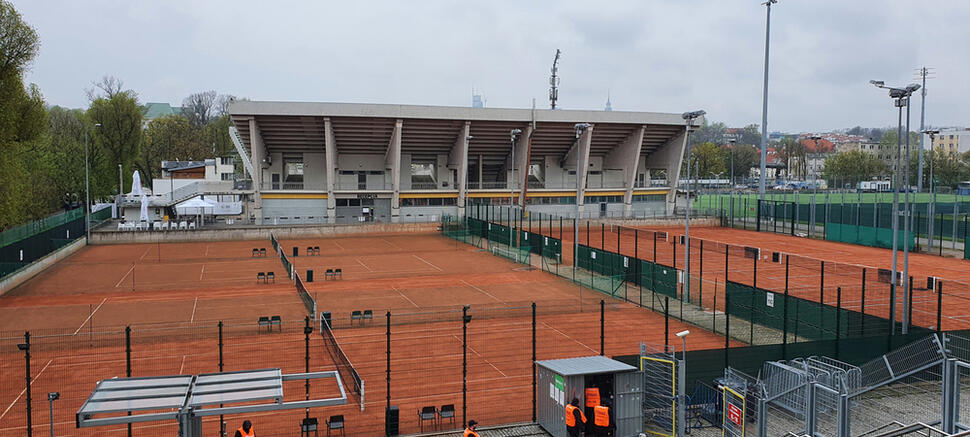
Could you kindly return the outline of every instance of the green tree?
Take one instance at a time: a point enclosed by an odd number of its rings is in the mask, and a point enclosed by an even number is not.
[[[856,184],[861,181],[871,180],[875,177],[885,176],[888,172],[886,165],[873,154],[857,150],[844,151],[831,156],[825,160],[822,174],[829,182],[829,186],[836,186],[835,182]]]
[[[733,173],[735,181],[742,181],[749,176],[750,170],[760,164],[760,157],[759,150],[752,145],[741,145],[735,144],[732,149],[730,146],[725,146],[722,152],[727,169],[728,177],[732,171],[732,162],[733,164]]]
[[[52,186],[63,201],[72,202],[79,201],[83,203],[85,195],[85,182],[84,178],[85,160],[84,139],[85,131],[91,133],[91,124],[83,110],[75,109],[70,109],[54,106],[49,111],[49,124],[48,155],[51,166],[49,174]]]
[[[690,139],[690,143],[692,146],[708,142],[719,144],[723,141],[724,134],[726,130],[726,125],[720,122],[710,123],[709,124],[705,118],[704,124],[699,128],[691,132]]]
[[[182,115],[171,115],[152,120],[145,131],[143,147],[139,156],[138,165],[139,171],[149,178],[160,177],[160,165],[162,160],[202,160],[211,157],[211,153],[204,140],[204,130],[194,126],[188,118]]]
[[[738,144],[756,145],[760,148],[761,135],[759,125],[755,124],[749,124],[742,129],[740,134],[740,138]]]
[[[798,139],[791,137],[786,137],[782,139],[777,147],[778,153],[782,160],[785,162],[788,169],[789,176],[798,179],[804,179],[807,172],[806,148]]]
[[[692,147],[690,155],[691,163],[691,179],[702,179],[709,178],[719,174],[723,175],[726,171],[723,150],[711,142],[706,142]]]
[[[86,113],[93,123],[100,123],[101,126],[93,131],[92,139],[96,146],[92,148],[92,168],[97,169],[92,176],[91,186],[92,196],[107,197],[118,192],[117,180],[118,164],[122,165],[124,187],[130,187],[131,171],[138,156],[142,138],[142,112],[135,93],[130,90],[110,92],[106,89],[104,94],[94,99]],[[147,176],[142,178],[143,183],[151,181]]]

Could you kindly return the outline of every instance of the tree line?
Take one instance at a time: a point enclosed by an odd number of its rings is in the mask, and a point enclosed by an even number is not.
[[[41,44],[36,31],[24,21],[10,2],[0,0],[0,231],[42,217],[68,206],[85,202],[85,147],[86,143],[90,173],[90,196],[92,201],[112,199],[120,191],[129,192],[133,170],[138,170],[145,185],[161,174],[161,160],[197,160],[235,155],[228,131],[230,123],[226,108],[234,97],[211,91],[194,93],[183,100],[181,113],[159,117],[144,125],[143,108],[136,91],[125,88],[122,80],[107,75],[86,91],[89,103],[86,109],[71,109],[48,105],[37,85],[24,83],[23,74],[38,54]]]

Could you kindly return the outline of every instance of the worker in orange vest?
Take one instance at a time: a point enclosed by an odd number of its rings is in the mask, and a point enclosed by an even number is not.
[[[480,437],[478,433],[476,432],[477,424],[476,420],[470,420],[467,427],[464,429],[463,437]]]
[[[574,397],[570,403],[565,408],[565,421],[568,435],[571,437],[579,437],[587,421],[586,417],[579,405],[579,399]]]
[[[240,428],[235,432],[234,437],[255,437],[252,424],[249,420],[245,420]]]
[[[604,437],[612,436],[615,425],[613,418],[610,402],[606,401],[601,405],[594,407],[594,428],[597,436]]]

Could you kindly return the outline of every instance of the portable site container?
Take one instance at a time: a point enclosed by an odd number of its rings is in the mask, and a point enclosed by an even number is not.
[[[593,422],[592,408],[586,406],[585,392],[587,388],[597,388],[602,401],[611,401],[616,430],[615,437],[637,437],[643,430],[642,403],[642,374],[634,367],[603,356],[583,357],[541,361],[536,361],[537,382],[536,393],[537,420],[540,426],[555,437],[567,437],[565,421],[565,406],[574,398],[578,399],[591,426]]]

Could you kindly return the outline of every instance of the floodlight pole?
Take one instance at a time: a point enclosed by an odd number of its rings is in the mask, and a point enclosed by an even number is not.
[[[86,199],[84,211],[85,215],[86,240],[90,243],[90,199],[89,176],[89,153],[88,138],[89,136],[88,129],[85,129],[85,189]]]
[[[893,234],[892,241],[892,245],[891,292],[890,312],[891,324],[891,334],[894,334],[896,329],[896,290],[898,282],[897,278],[898,268],[898,239],[899,197],[899,175],[902,121],[902,107],[903,103],[901,99],[897,99],[895,104],[898,109],[898,118],[896,160],[893,178],[892,230]]]
[[[685,219],[685,239],[684,243],[685,247],[685,267],[683,295],[682,299],[689,300],[690,292],[690,252],[689,233],[691,205],[690,192],[690,148],[689,135],[694,120],[706,113],[702,110],[684,113],[682,117],[685,121],[685,152],[687,185],[686,196]]]
[[[921,103],[920,126],[920,132],[922,133],[925,129],[925,108],[926,86],[926,81],[928,73],[928,69],[924,67],[920,69],[920,74],[922,81],[921,88]],[[918,192],[922,192],[923,186],[924,151],[924,135],[920,134],[919,160],[918,167]]]
[[[765,201],[766,181],[766,167],[768,135],[767,128],[768,96],[769,51],[770,35],[770,19],[771,5],[779,0],[768,0],[763,3],[766,7],[766,31],[764,65],[763,92],[762,136],[761,141],[761,156],[760,165],[759,192],[761,201]]]
[[[513,248],[513,220],[512,216],[514,209],[515,173],[515,153],[514,155],[516,137],[522,132],[521,129],[512,129],[510,132],[511,152],[510,163],[510,173],[511,175],[509,184],[510,192],[510,198],[509,229],[509,248]]]
[[[578,267],[579,224],[578,223],[581,213],[580,206],[581,186],[582,182],[580,178],[581,155],[579,148],[581,147],[579,143],[582,133],[590,126],[585,123],[579,123],[574,125],[576,142],[576,189],[576,219],[574,219],[574,254],[573,252],[574,270]],[[583,287],[580,284],[580,293]],[[582,305],[582,299],[580,299],[580,305]]]
[[[906,127],[905,134],[906,138],[905,142],[906,146],[905,167],[904,177],[905,185],[904,206],[905,204],[904,221],[903,264],[903,285],[904,289],[903,316],[902,334],[908,334],[910,322],[911,296],[912,291],[910,286],[908,265],[909,255],[909,237],[912,227],[912,218],[910,200],[910,163],[911,159],[910,146],[910,104],[911,100],[908,95],[905,100],[906,106]]]

